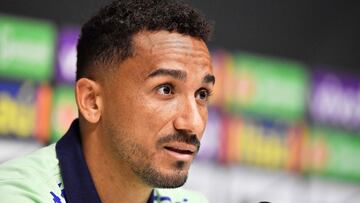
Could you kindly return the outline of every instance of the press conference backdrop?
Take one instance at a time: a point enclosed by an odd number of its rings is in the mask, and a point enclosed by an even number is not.
[[[302,202],[317,203],[360,202],[360,106],[360,80],[357,68],[359,58],[344,62],[344,57],[333,58],[321,57],[330,55],[318,53],[318,60],[296,51],[284,55],[284,44],[278,44],[283,50],[271,50],[272,45],[262,47],[255,41],[253,47],[243,42],[234,49],[235,44],[222,46],[218,43],[224,41],[215,37],[210,44],[216,81],[215,92],[209,106],[209,120],[198,158],[192,167],[186,187],[202,191],[209,198],[210,202],[258,202],[263,201],[291,203]],[[73,89],[76,59],[76,43],[79,33],[79,23],[66,23],[55,18],[28,13],[21,15],[17,6],[9,7],[0,14],[0,162],[22,155],[40,147],[58,141],[77,115]],[[220,33],[225,37],[229,30],[217,29],[216,33]],[[218,5],[217,1],[211,1],[206,7]],[[47,2],[37,3],[46,10]],[[243,27],[255,26],[242,21]],[[233,22],[226,22],[228,26],[239,26]],[[242,41],[240,34],[234,42]],[[340,55],[345,53],[344,47]]]

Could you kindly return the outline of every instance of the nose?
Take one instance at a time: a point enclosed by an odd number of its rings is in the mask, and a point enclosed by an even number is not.
[[[190,134],[196,134],[199,138],[204,130],[207,117],[207,110],[201,108],[205,108],[207,107],[202,107],[198,105],[195,99],[196,98],[188,98],[180,105],[179,106],[177,116],[174,121],[174,125],[175,129],[180,131],[184,131]]]

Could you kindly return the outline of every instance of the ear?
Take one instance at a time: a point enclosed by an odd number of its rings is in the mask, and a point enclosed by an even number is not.
[[[92,80],[85,78],[81,78],[76,82],[75,87],[76,99],[77,105],[81,115],[85,118],[84,119],[91,123],[96,123],[100,120],[102,108],[102,100],[100,92],[101,90],[100,85],[96,82]]]

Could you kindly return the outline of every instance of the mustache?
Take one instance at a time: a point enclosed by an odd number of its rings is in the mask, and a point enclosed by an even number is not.
[[[176,141],[179,142],[183,142],[187,144],[193,145],[197,148],[197,152],[199,151],[201,143],[195,134],[191,134],[184,132],[176,132],[176,133],[168,135],[159,139],[158,142],[159,145],[161,145],[172,142]]]

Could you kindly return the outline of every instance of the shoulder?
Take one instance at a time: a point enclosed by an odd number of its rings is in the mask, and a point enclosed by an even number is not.
[[[58,160],[56,156],[55,148],[55,144],[52,144],[23,157],[0,164],[0,195],[4,200],[20,202],[28,202],[25,200],[42,202],[44,198],[52,200],[54,195],[61,193],[61,178]]]
[[[23,157],[6,162],[0,166],[0,181],[4,181],[14,179],[28,179],[34,177],[34,181],[43,181],[55,175],[59,174],[60,171],[58,165],[58,161],[56,157],[55,144],[53,144],[46,147],[40,149],[30,154]]]
[[[201,193],[189,190],[183,188],[167,189],[160,189],[156,188],[154,194],[155,192],[154,197],[155,201],[153,202],[162,202],[164,201],[176,203],[208,203],[207,199]]]

